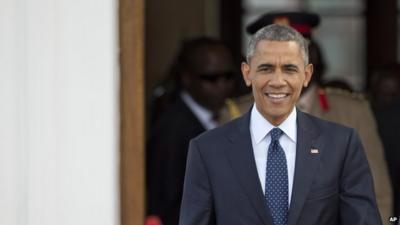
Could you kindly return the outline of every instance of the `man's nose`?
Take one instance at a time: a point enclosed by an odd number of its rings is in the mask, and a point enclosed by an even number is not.
[[[214,86],[216,90],[217,91],[224,95],[229,95],[233,88],[234,84],[234,83],[233,79],[222,78],[222,77],[215,82],[215,86]]]
[[[226,86],[229,81],[225,77],[221,76],[222,77],[218,77],[218,79],[217,79],[215,84],[217,85],[215,86],[222,87]]]
[[[276,71],[275,73],[271,74],[271,78],[269,84],[273,86],[281,86],[285,85],[285,82],[283,73],[280,71]]]

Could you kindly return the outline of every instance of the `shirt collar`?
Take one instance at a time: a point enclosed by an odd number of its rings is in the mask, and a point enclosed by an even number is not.
[[[270,123],[269,121],[264,118],[258,110],[255,104],[254,105],[251,112],[251,114],[250,129],[256,144],[260,143],[275,126]],[[284,133],[286,135],[295,143],[296,143],[297,137],[297,125],[296,121],[297,115],[297,110],[298,109],[294,108],[285,121],[284,121],[278,126],[277,127],[281,129]]]
[[[213,116],[212,112],[199,104],[185,91],[181,92],[181,98],[194,114],[205,128],[207,129],[211,129],[217,127],[217,123],[212,120]]]

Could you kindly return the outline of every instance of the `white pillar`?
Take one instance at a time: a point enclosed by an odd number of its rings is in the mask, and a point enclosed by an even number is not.
[[[2,0],[0,6],[0,102],[0,224],[19,225],[74,225],[99,224],[110,225],[119,223],[118,178],[118,72],[117,3],[112,0],[81,0],[77,1],[65,0]]]

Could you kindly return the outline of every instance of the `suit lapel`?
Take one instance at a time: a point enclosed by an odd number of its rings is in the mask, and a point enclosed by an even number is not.
[[[249,112],[237,120],[238,129],[236,129],[229,134],[228,137],[232,145],[226,152],[227,157],[243,189],[263,223],[267,225],[272,224],[272,219],[264,201],[264,196],[256,167],[249,129],[250,114]]]
[[[316,139],[319,134],[319,129],[315,126],[313,121],[298,109],[297,120],[297,137],[296,156],[294,180],[292,195],[289,212],[288,225],[295,225],[299,217],[301,211],[314,179],[315,172],[319,164],[321,152],[323,146],[317,143]],[[311,152],[311,149],[318,149],[318,153],[314,152]]]

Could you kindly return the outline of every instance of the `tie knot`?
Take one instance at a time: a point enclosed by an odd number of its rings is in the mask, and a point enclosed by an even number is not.
[[[278,141],[281,136],[282,136],[283,132],[281,129],[277,128],[273,128],[270,132],[271,137],[272,141]]]

